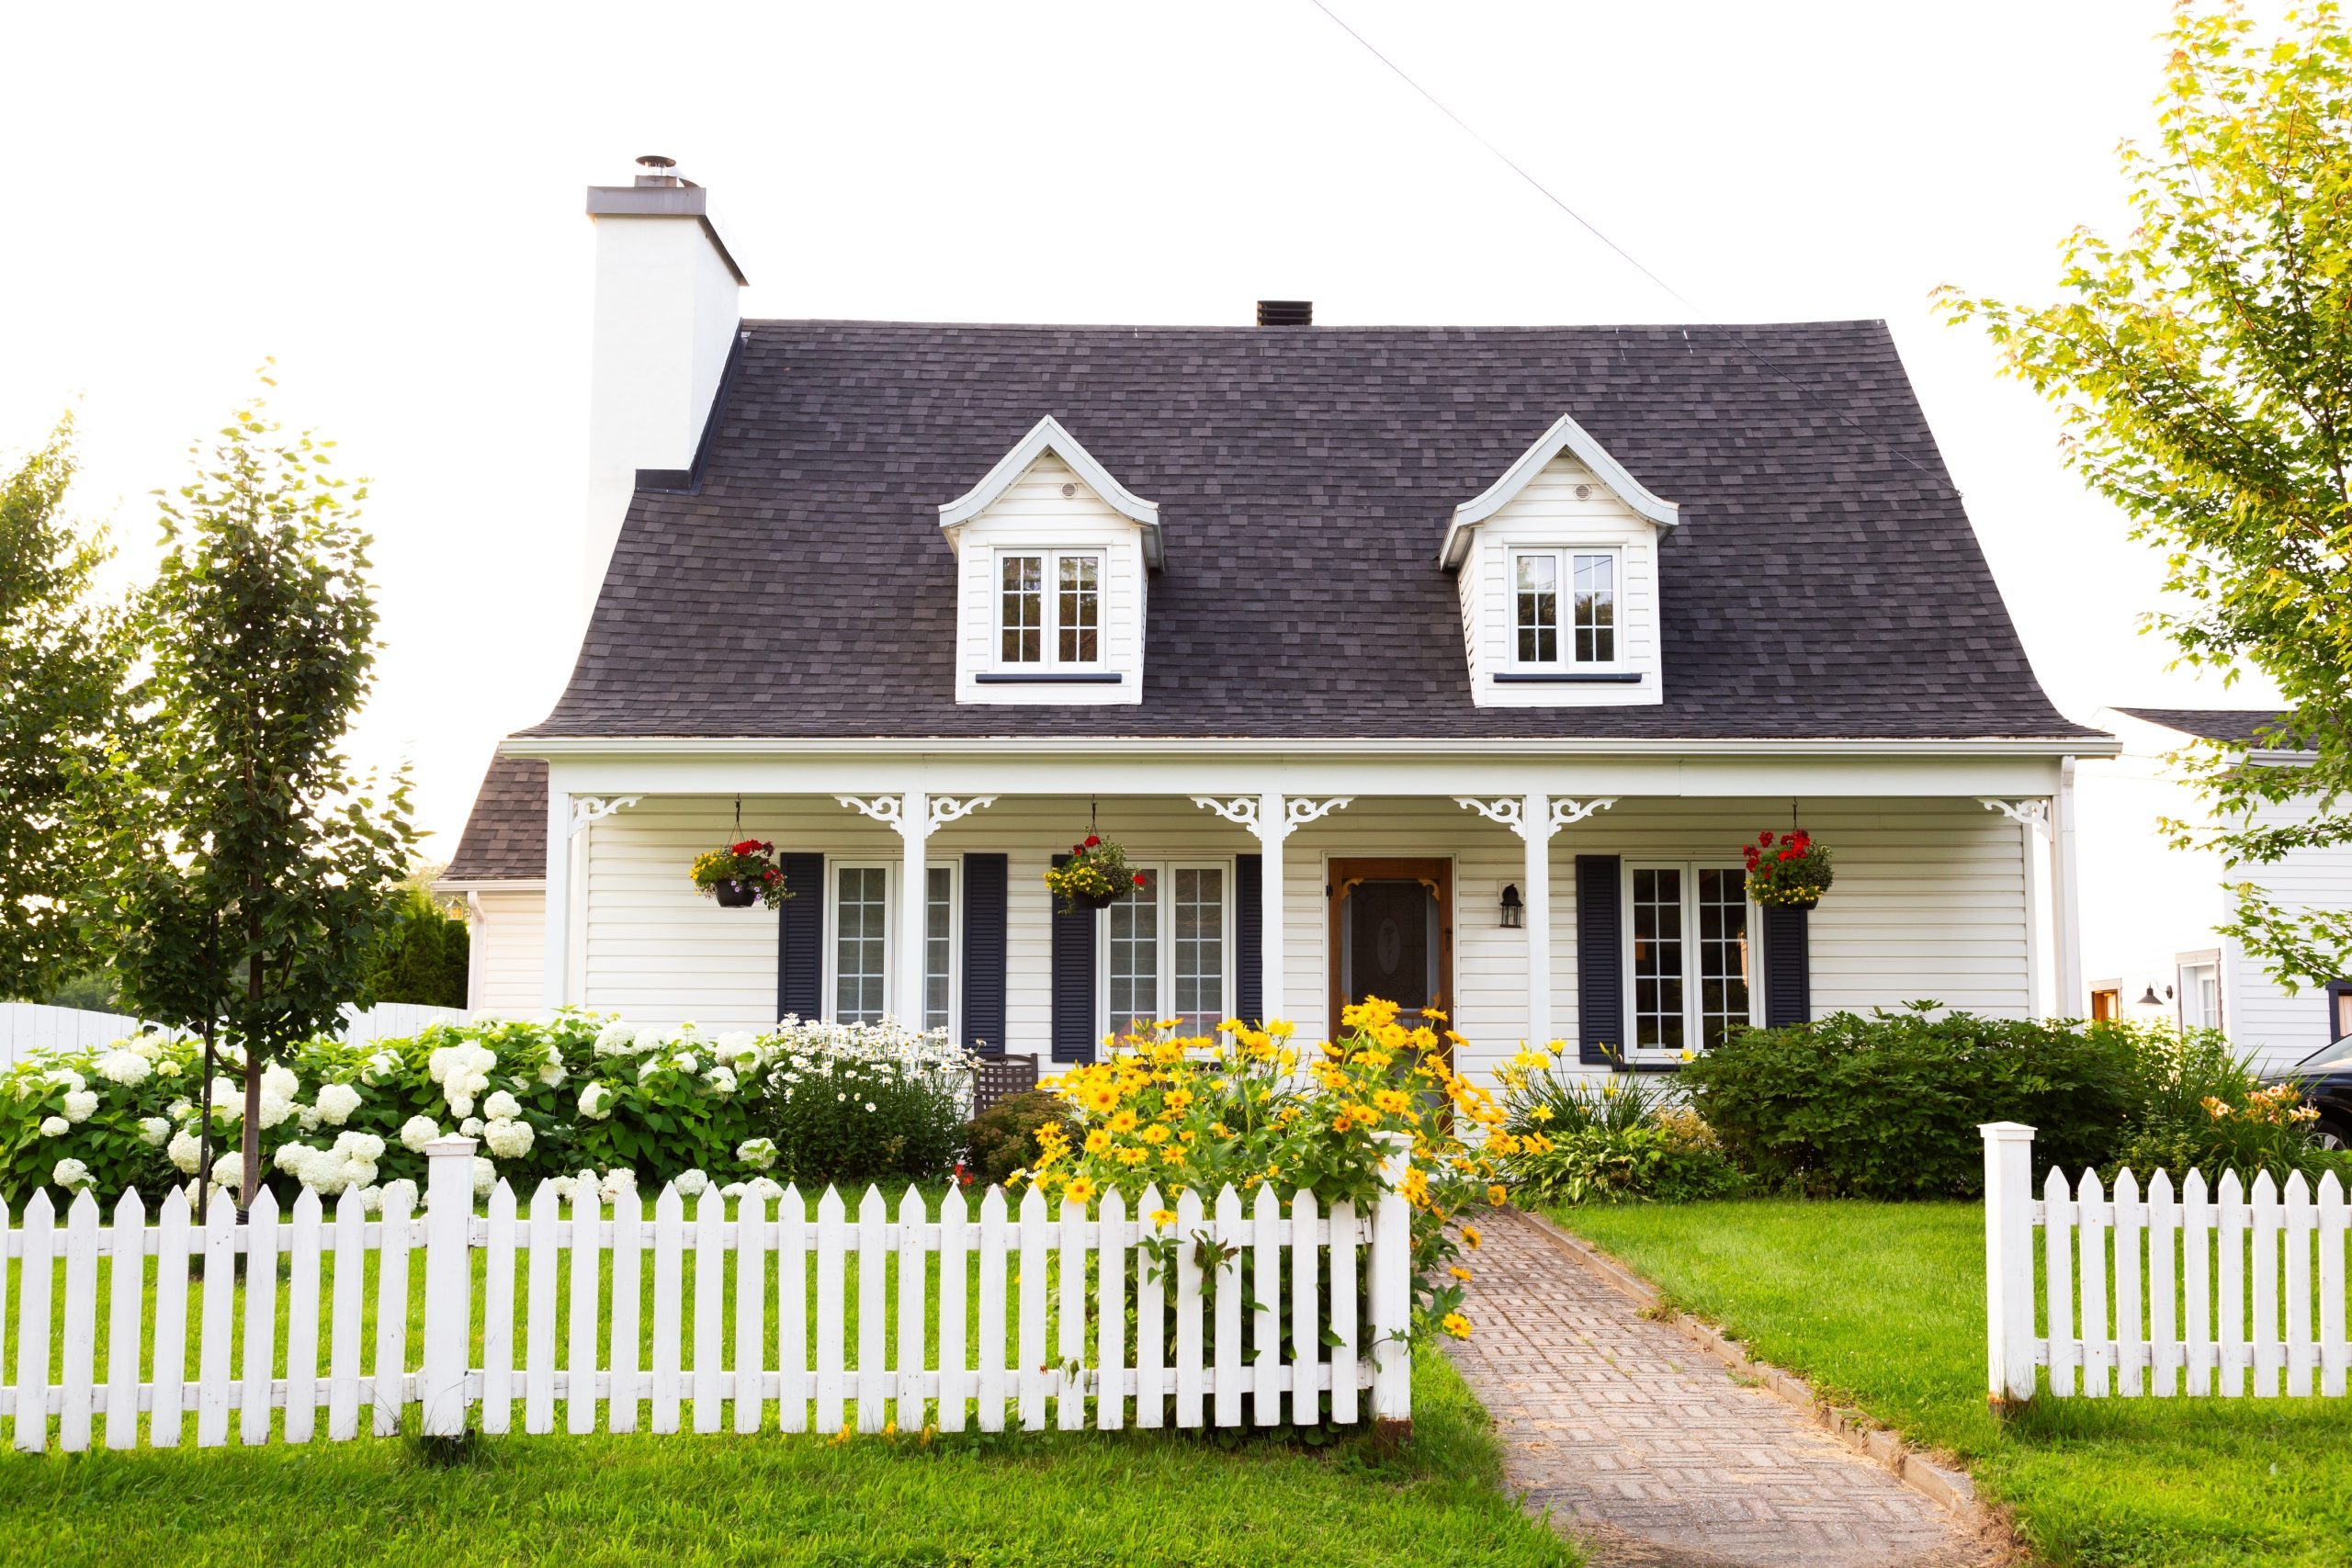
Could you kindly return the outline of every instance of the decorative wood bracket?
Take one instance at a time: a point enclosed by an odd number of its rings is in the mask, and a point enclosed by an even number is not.
[[[1265,840],[1272,830],[1285,839],[1299,827],[1310,824],[1350,805],[1354,797],[1292,798],[1284,799],[1283,819],[1279,824],[1268,824],[1261,820],[1261,796],[1244,795],[1227,798],[1193,796],[1193,803]]]
[[[1490,821],[1508,829],[1524,840],[1527,830],[1522,820],[1523,801],[1521,796],[1505,796],[1490,801],[1477,797],[1455,797],[1458,807],[1475,811]]]
[[[575,837],[586,828],[623,809],[639,804],[641,796],[602,797],[580,795],[571,797],[571,810],[566,837]]]
[[[1191,797],[1197,807],[1209,810],[1220,818],[1254,834],[1259,832],[1259,797],[1252,795],[1241,795],[1228,799],[1203,796]]]
[[[2047,798],[2040,797],[2009,800],[1989,797],[1980,797],[1980,804],[1988,811],[1995,811],[2046,837],[2051,832],[2050,804]]]
[[[997,796],[957,797],[934,795],[928,799],[928,829],[933,831],[993,804]]]
[[[843,795],[835,797],[842,807],[854,809],[880,824],[903,833],[906,829],[902,820],[902,797],[897,795],[887,795],[867,798]]]
[[[1547,835],[1557,832],[1561,828],[1574,825],[1616,805],[1618,797],[1598,797],[1585,802],[1555,798],[1551,804]]]
[[[1314,822],[1331,813],[1345,808],[1354,797],[1331,797],[1321,801],[1301,798],[1290,798],[1285,801],[1285,819],[1282,830],[1284,837],[1298,828]]]

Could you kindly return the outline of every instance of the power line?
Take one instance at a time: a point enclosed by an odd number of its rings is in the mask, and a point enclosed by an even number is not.
[[[1703,317],[1708,313],[1572,207],[1382,51],[1321,0],[1308,2],[1411,88],[1556,208],[1694,316]],[[1748,344],[1735,327],[1721,324],[1732,344],[1807,400],[1894,457],[1939,484],[1949,486],[1949,481],[1839,411],[1828,405],[1785,370]]]

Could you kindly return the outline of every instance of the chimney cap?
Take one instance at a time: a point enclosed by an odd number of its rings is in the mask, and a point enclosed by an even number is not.
[[[694,183],[673,174],[678,160],[661,153],[638,156],[635,161],[641,171],[635,176],[634,185],[638,187],[670,187],[691,186]]]
[[[1257,302],[1257,324],[1261,327],[1309,326],[1313,325],[1313,304],[1307,300],[1287,300],[1261,299]]]

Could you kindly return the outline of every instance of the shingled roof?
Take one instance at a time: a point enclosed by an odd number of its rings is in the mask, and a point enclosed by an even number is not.
[[[635,497],[567,691],[532,737],[1633,738],[2068,738],[2092,734],[2060,716],[2039,687],[1883,322],[1718,327],[1204,329],[763,321],[747,323],[742,357],[694,492]],[[1571,413],[1648,488],[1681,505],[1681,525],[1660,543],[1664,704],[1653,706],[1480,708],[1472,703],[1454,581],[1434,563],[1453,507],[1481,491],[1563,413]],[[1168,565],[1150,581],[1143,702],[1128,706],[959,706],[954,699],[955,562],[937,516],[1045,414],[1055,415],[1126,485],[1159,502]]]
[[[2189,736],[2238,746],[2251,746],[2262,731],[2286,718],[2290,710],[2268,709],[2252,710],[2159,709],[2119,708],[2114,711]]]
[[[489,766],[456,852],[439,881],[451,884],[538,879],[546,875],[547,812],[548,769],[545,761],[495,756]]]

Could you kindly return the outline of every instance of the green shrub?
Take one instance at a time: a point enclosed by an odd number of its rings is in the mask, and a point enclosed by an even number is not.
[[[1044,1127],[1057,1126],[1068,1132],[1072,1125],[1062,1099],[1044,1089],[1031,1089],[1001,1099],[965,1126],[965,1139],[973,1174],[980,1186],[1003,1185],[1018,1170],[1035,1168],[1044,1152],[1036,1134]]]
[[[2144,1180],[2154,1169],[2169,1170],[2177,1182],[2194,1168],[2213,1180],[2224,1170],[2235,1169],[2249,1183],[2258,1170],[2281,1182],[2297,1171],[2314,1180],[2332,1168],[2352,1182],[2352,1159],[2323,1149],[2315,1138],[2317,1115],[2291,1083],[2267,1088],[2218,1031],[2178,1032],[2161,1026],[2133,1032],[2135,1099],[2126,1135],[2113,1156],[2114,1166],[2130,1168]]]
[[[1982,1122],[2008,1120],[2035,1126],[2037,1165],[2059,1164],[2073,1172],[2112,1161],[2138,1100],[2135,1032],[2118,1024],[2072,1024],[1988,1019],[1962,1012],[1933,1016],[1933,1004],[1915,1004],[1901,1012],[1838,1013],[1804,1026],[1741,1032],[1684,1066],[1679,1083],[1736,1165],[1768,1188],[1815,1194],[1892,1199],[1979,1195],[1983,1188]]]
[[[1693,1201],[1733,1195],[1745,1182],[1703,1120],[1684,1107],[1671,1077],[1613,1072],[1604,1077],[1515,1070],[1505,1075],[1507,1127],[1520,1145],[1504,1162],[1509,1183],[1521,1197],[1541,1202]]]
[[[802,1185],[936,1179],[950,1172],[961,1149],[971,1084],[972,1060],[941,1033],[912,1034],[890,1025],[839,1025],[789,1021],[769,1038],[770,1048],[753,1117],[776,1147],[776,1175]]]
[[[458,1008],[467,1006],[469,932],[466,922],[440,906],[424,887],[410,886],[399,895],[395,918],[381,936],[364,983],[360,1004],[398,1003]]]

